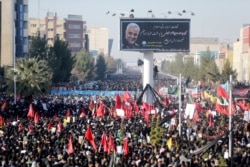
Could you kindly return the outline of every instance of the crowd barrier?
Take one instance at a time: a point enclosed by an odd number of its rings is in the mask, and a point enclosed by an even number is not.
[[[52,90],[51,93],[53,95],[84,95],[88,96],[91,95],[89,96],[96,95],[101,95],[106,96],[119,94],[121,95],[125,93],[123,92],[127,92],[125,91],[97,91],[87,90],[83,91],[73,90]],[[132,95],[133,95],[138,92],[135,91],[127,91],[128,92]]]

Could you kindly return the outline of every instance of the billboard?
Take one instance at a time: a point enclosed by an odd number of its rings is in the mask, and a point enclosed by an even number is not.
[[[169,19],[163,18],[165,19],[155,18],[120,18],[120,50],[125,51],[143,51],[166,52],[189,52],[190,38],[190,19]]]

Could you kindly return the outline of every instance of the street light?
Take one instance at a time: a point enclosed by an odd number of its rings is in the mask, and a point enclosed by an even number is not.
[[[175,12],[170,11],[168,11],[160,14],[163,14],[166,19],[167,17],[167,15],[175,14],[175,13],[179,16],[182,16],[182,13],[181,12],[173,11]]]
[[[194,12],[190,11],[183,10],[182,13],[190,13],[192,17],[193,16],[196,14]]]
[[[151,17],[154,18],[155,18],[155,15],[154,15],[152,10],[148,10],[147,14],[151,14]]]
[[[128,12],[114,11],[113,10],[111,11],[107,11],[106,14],[107,15],[111,13],[112,12],[112,16],[116,16],[118,13],[121,17],[125,17],[127,14],[129,18],[134,18],[134,13],[133,15],[134,9],[132,9]]]

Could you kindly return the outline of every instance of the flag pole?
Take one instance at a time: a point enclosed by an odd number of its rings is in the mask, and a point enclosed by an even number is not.
[[[179,74],[179,137],[181,137],[181,104],[182,106],[181,99],[181,74]]]
[[[233,159],[233,141],[232,126],[232,75],[230,75],[229,86],[229,150],[230,166],[232,167]]]

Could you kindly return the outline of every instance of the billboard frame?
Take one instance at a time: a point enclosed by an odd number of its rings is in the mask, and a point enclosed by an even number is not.
[[[136,51],[141,52],[145,51],[162,52],[190,52],[190,19],[179,19],[157,18],[120,18],[120,34],[119,47],[121,51]],[[137,40],[135,45],[131,46],[126,45],[126,29],[130,23],[134,23],[138,25],[140,30],[139,31]]]

